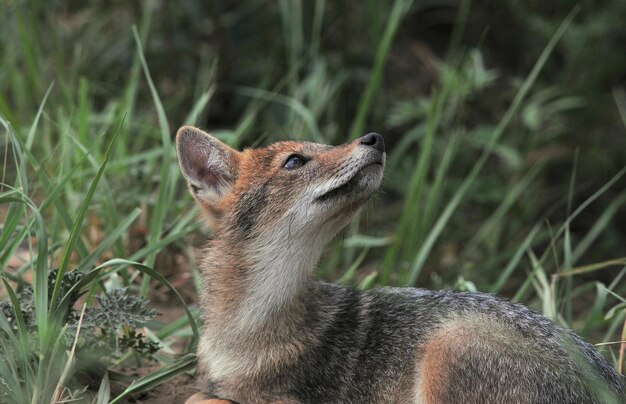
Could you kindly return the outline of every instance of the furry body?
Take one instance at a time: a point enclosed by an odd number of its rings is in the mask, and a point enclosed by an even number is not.
[[[201,298],[204,326],[198,349],[198,376],[202,389],[212,396],[241,403],[501,403],[582,403],[624,399],[622,379],[592,346],[528,308],[487,294],[436,291],[408,288],[383,288],[361,292],[315,280],[314,271],[324,245],[349,221],[380,183],[384,161],[384,144],[380,135],[369,134],[351,143],[335,147],[303,142],[282,142],[264,148],[238,152],[193,127],[180,129],[177,144],[181,167],[196,200],[206,210],[216,232],[200,256],[199,265],[203,275]]]

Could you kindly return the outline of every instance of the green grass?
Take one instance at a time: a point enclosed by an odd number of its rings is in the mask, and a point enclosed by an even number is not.
[[[0,314],[0,401],[40,402],[81,397],[92,402],[124,402],[131,394],[152,388],[194,368],[198,313],[194,302],[200,276],[193,263],[193,246],[207,233],[181,181],[173,144],[174,131],[183,124],[199,125],[235,147],[256,146],[287,138],[339,144],[373,129],[385,135],[389,150],[386,178],[381,193],[326,251],[319,272],[324,278],[361,288],[394,285],[488,291],[526,303],[595,343],[616,364],[626,329],[625,235],[619,224],[624,221],[626,148],[626,99],[623,86],[603,87],[626,62],[616,56],[610,59],[615,68],[598,69],[589,49],[574,47],[602,31],[610,44],[620,21],[591,7],[562,10],[555,17],[536,5],[506,18],[523,18],[537,29],[524,32],[524,57],[508,65],[500,57],[497,38],[510,32],[486,17],[482,5],[463,0],[457,9],[435,1],[436,14],[413,1],[367,2],[356,8],[354,2],[247,1],[226,10],[187,0],[176,6],[80,6],[39,1],[1,3],[0,35],[7,39],[0,52],[0,127],[3,158],[0,191],[0,262],[3,283],[0,300],[12,302],[13,312]],[[87,396],[79,376],[83,366],[81,328],[88,326],[89,310],[120,286],[133,296],[154,300],[156,290],[167,290],[168,304],[183,308],[179,317],[168,322],[148,321],[149,339],[165,348],[153,355],[162,368],[117,388],[111,386],[121,377],[115,365],[145,364],[145,357],[130,349],[112,349]],[[423,61],[432,64],[436,77],[425,86],[419,83],[429,72],[417,68]],[[62,287],[64,276],[77,270],[83,277],[67,290]],[[21,293],[32,286],[33,306],[20,309]],[[444,25],[446,46],[441,46],[440,29],[429,30],[429,20]],[[172,284],[185,272],[192,278],[178,292]],[[69,309],[85,314],[84,323],[66,318]],[[579,77],[580,63],[595,74],[587,82]],[[477,31],[476,22],[486,18],[492,31]],[[423,23],[418,34],[409,29],[410,20]],[[48,281],[51,270],[58,269],[52,288]],[[128,327],[110,331],[127,336]],[[626,13],[617,1],[614,14]],[[579,78],[575,86],[563,77]]]

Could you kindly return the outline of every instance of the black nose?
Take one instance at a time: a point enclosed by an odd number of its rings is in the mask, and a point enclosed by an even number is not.
[[[363,136],[359,139],[360,144],[371,147],[381,152],[385,152],[384,138],[378,133],[373,132],[367,134]]]

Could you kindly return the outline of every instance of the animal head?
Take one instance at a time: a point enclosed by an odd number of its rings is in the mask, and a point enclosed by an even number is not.
[[[293,237],[307,237],[321,234],[326,241],[347,224],[369,197],[380,186],[385,162],[384,140],[380,134],[372,133],[340,146],[331,146],[309,142],[291,141],[276,142],[266,147],[237,151],[214,137],[194,127],[186,126],[178,130],[176,143],[179,163],[192,195],[207,214],[217,235],[224,232],[245,239],[255,238],[262,234],[286,232]]]

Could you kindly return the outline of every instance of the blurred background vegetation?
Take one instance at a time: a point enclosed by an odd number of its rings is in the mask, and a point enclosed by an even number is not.
[[[200,287],[193,251],[210,233],[197,218],[178,171],[172,140],[178,126],[193,123],[236,147],[252,147],[287,138],[339,144],[373,130],[384,135],[389,155],[383,189],[360,217],[327,250],[319,269],[323,278],[365,288],[383,284],[488,291],[528,304],[601,346],[607,358],[619,362],[619,340],[625,340],[626,204],[626,2],[621,0],[583,1],[356,0],[324,1],[275,0],[147,1],[0,0],[0,109],[2,165],[0,260],[6,282],[0,298],[14,303],[5,309],[4,341],[34,338],[45,360],[73,369],[64,380],[57,373],[38,374],[35,359],[16,351],[14,368],[23,374],[11,383],[0,365],[0,386],[12,386],[5,395],[21,389],[24,398],[39,394],[41,398],[58,397],[81,396],[84,385],[95,386],[94,400],[106,400],[110,374],[125,383],[133,379],[127,360],[151,357],[158,365],[141,365],[144,384],[131,386],[117,400],[193,369],[193,356],[179,356],[193,349],[196,289]],[[134,296],[148,297],[163,317],[144,321],[148,337],[136,339],[131,326],[117,323],[107,332],[136,342],[114,346],[88,381],[77,376],[81,367],[64,356],[51,360],[74,342],[43,338],[42,326],[80,336],[77,326],[82,301],[95,310],[112,296],[122,299],[119,288]],[[46,286],[50,271],[57,285],[61,279],[80,285],[57,322],[40,320],[62,303],[62,287]],[[141,341],[161,344],[159,353],[137,349]],[[170,311],[176,297],[169,287],[175,287],[187,302]],[[27,302],[22,326],[16,301]],[[29,390],[28,382],[51,385],[51,389]],[[68,278],[73,268],[91,276]],[[130,302],[126,309],[147,312]]]

